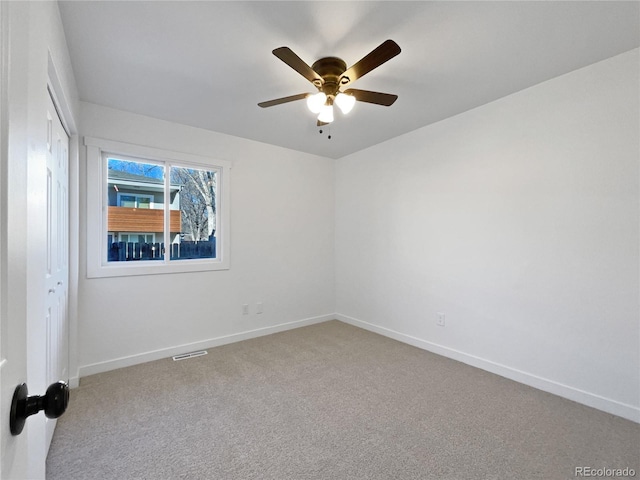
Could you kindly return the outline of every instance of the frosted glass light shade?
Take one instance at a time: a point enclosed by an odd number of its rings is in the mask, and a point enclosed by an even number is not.
[[[318,93],[307,96],[307,105],[310,111],[314,113],[319,113],[325,104],[327,97],[324,92],[318,92]]]
[[[321,110],[318,116],[318,120],[321,122],[326,123],[330,123],[334,121],[333,105],[324,105]]]
[[[335,101],[336,105],[339,107],[343,114],[348,114],[353,108],[355,104],[356,100],[354,96],[343,93],[340,93],[336,96]]]

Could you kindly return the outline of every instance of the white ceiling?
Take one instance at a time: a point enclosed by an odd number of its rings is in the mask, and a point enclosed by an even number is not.
[[[603,1],[403,2],[329,1],[135,2],[60,1],[60,9],[81,100],[154,117],[333,158],[340,157],[473,108],[554,77],[640,46],[640,3]],[[314,90],[312,84],[270,53],[275,47],[288,46],[309,65],[323,56],[339,56],[350,66],[386,39],[396,40],[403,52],[353,84],[354,88],[398,94],[398,100],[390,108],[358,102],[349,116],[336,115],[336,121],[321,135],[303,100],[265,109],[256,106],[258,102]]]

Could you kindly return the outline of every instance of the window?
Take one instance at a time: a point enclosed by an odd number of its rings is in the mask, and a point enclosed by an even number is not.
[[[140,208],[144,208],[148,209],[153,208],[153,196],[145,195],[123,194],[118,193],[117,199],[117,203],[119,207]]]
[[[127,233],[115,234],[109,233],[109,237],[109,242],[131,242],[148,243],[152,243],[156,242],[154,233]],[[107,245],[109,244],[107,241]]]
[[[228,260],[229,163],[191,155],[165,151],[152,148],[86,137],[87,155],[87,277],[118,276],[228,269]]]

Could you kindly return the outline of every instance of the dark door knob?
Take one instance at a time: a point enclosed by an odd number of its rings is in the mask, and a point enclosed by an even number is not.
[[[18,435],[22,432],[26,420],[29,416],[37,413],[43,409],[47,418],[58,418],[64,413],[68,405],[69,399],[69,386],[64,382],[60,381],[50,385],[44,396],[28,396],[28,390],[27,385],[23,383],[17,386],[14,392],[10,412],[10,430],[12,435]]]

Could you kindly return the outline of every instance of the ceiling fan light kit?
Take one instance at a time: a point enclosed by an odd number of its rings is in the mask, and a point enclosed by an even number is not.
[[[333,106],[328,104],[325,104],[322,108],[317,118],[318,122],[320,122],[324,124],[326,124],[330,123],[334,121]]]
[[[307,106],[309,110],[313,113],[317,114],[321,111],[327,100],[327,95],[323,92],[319,92],[315,94],[310,94],[307,98]]]
[[[348,69],[345,62],[337,57],[325,57],[318,60],[310,67],[288,47],[280,47],[273,50],[273,54],[304,77],[318,89],[317,93],[303,93],[259,103],[258,106],[265,108],[302,99],[306,99],[308,109],[317,116],[317,126],[325,125],[334,121],[334,102],[343,114],[348,114],[353,108],[357,101],[386,106],[393,105],[398,95],[355,89],[340,90],[400,53],[401,49],[393,40],[387,40],[380,45]]]
[[[335,99],[335,104],[339,107],[343,114],[348,114],[353,108],[355,104],[356,100],[354,96],[352,95],[340,92]]]

